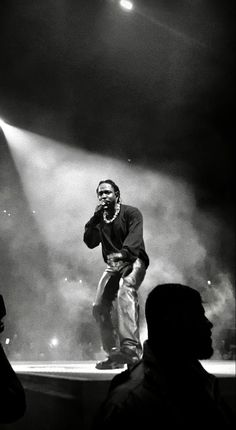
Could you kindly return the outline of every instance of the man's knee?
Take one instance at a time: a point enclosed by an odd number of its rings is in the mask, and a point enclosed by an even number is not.
[[[138,259],[134,262],[133,266],[133,270],[126,276],[122,279],[122,284],[121,282],[120,287],[123,285],[129,288],[138,290],[139,287],[144,279],[146,273],[146,269],[143,262],[139,259]]]
[[[136,300],[137,296],[137,292],[135,287],[133,286],[132,282],[129,282],[129,280],[124,279],[124,281],[120,286],[118,293],[118,302],[123,301],[121,302],[128,301],[128,303],[131,299],[131,301]]]

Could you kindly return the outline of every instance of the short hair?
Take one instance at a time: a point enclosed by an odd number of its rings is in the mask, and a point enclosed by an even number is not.
[[[168,325],[175,317],[178,314],[184,313],[184,310],[189,308],[189,305],[197,305],[202,303],[201,295],[197,290],[188,286],[176,283],[159,284],[151,290],[146,300],[145,307],[145,315],[147,324],[148,332],[151,336],[155,334],[155,332],[162,332],[168,329]]]
[[[112,186],[117,197],[118,199],[118,203],[120,200],[120,192],[119,188],[115,183],[115,182],[110,179],[105,179],[107,180],[101,180],[98,185],[96,189],[96,193],[98,194],[98,189],[100,185],[104,183],[108,183]]]

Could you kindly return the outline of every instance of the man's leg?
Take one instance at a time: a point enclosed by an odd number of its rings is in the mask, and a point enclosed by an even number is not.
[[[146,268],[143,262],[139,258],[134,262],[132,272],[127,276],[120,280],[120,285],[117,297],[118,319],[118,328],[120,343],[120,352],[118,349],[116,354],[114,350],[112,357],[115,359],[120,360],[125,362],[126,358],[128,364],[139,360],[142,354],[142,350],[139,333],[139,316],[138,289],[142,282],[145,276]]]
[[[95,302],[93,306],[93,315],[97,322],[99,326],[100,332],[103,348],[107,355],[110,356],[112,350],[118,346],[119,339],[113,323],[112,315],[113,307],[113,301],[115,300],[119,286],[119,281],[120,277],[115,273],[108,269],[103,273],[103,274],[100,280],[97,291]],[[122,367],[117,365],[113,362],[111,363],[109,358],[103,362],[97,363],[96,367],[99,369],[111,368]]]

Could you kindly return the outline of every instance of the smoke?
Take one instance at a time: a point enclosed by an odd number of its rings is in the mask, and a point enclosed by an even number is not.
[[[88,359],[101,352],[98,330],[92,317],[91,312],[97,284],[104,267],[100,247],[90,251],[83,242],[84,225],[93,214],[97,202],[95,190],[100,179],[112,178],[119,186],[123,203],[134,205],[141,210],[144,220],[144,236],[147,252],[150,258],[150,265],[140,291],[142,341],[147,334],[143,317],[143,306],[148,293],[157,283],[174,282],[185,283],[199,290],[207,304],[207,310],[215,325],[214,336],[216,344],[223,329],[232,327],[234,311],[234,292],[230,279],[232,274],[222,272],[219,250],[219,238],[226,227],[211,214],[202,212],[197,208],[193,189],[185,182],[172,176],[136,166],[131,160],[119,161],[71,148],[45,138],[9,126],[6,135],[28,204],[24,212],[15,212],[6,231],[6,213],[2,214],[0,220],[0,232],[6,234],[8,251],[12,266],[11,284],[8,293],[9,311],[19,345],[9,352],[13,358],[72,359]],[[14,194],[7,184],[3,184],[3,191],[0,196],[2,208],[7,198]],[[15,198],[11,202],[12,209],[20,206]],[[24,198],[19,194],[18,201]]]

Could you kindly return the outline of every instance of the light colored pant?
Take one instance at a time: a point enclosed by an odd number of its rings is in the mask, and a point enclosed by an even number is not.
[[[109,266],[108,265],[99,282],[95,300],[93,307],[93,314],[99,325],[103,348],[105,352],[109,355],[113,347],[126,347],[132,349],[140,358],[142,350],[139,334],[139,318],[138,289],[144,279],[146,272],[146,268],[144,263],[141,259],[137,258],[131,267],[131,271],[127,276],[121,277],[120,272],[121,267],[118,268]]]

